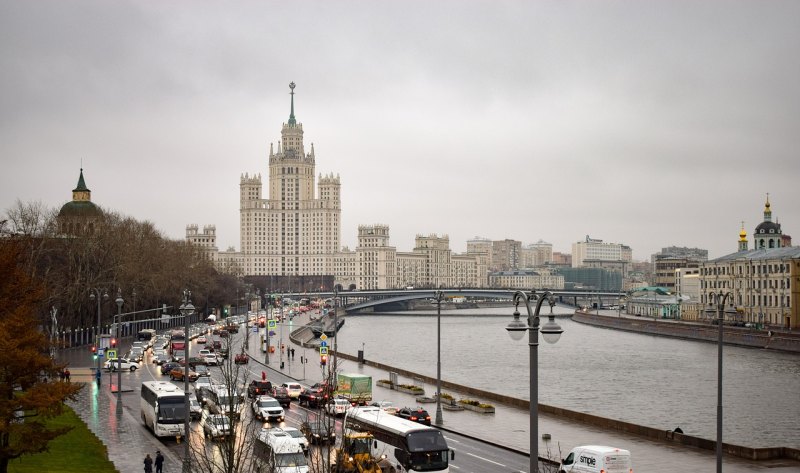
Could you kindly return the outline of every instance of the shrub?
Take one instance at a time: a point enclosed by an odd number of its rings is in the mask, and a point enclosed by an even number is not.
[[[462,399],[458,401],[458,402],[462,404],[474,406],[482,408],[494,408],[494,406],[490,404],[485,403],[481,403],[480,401],[469,399]]]

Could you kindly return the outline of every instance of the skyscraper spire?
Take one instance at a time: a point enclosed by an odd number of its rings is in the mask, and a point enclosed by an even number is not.
[[[295,125],[296,121],[294,113],[294,94],[295,82],[290,82],[289,86],[291,90],[290,94],[291,96],[291,109],[290,113],[289,122],[288,120],[289,125]]]

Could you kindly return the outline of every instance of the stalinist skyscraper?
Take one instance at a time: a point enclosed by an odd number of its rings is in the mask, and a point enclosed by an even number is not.
[[[309,153],[305,151],[302,124],[296,121],[294,110],[294,95],[295,83],[290,83],[291,107],[288,121],[282,125],[281,138],[276,148],[270,143],[269,165],[268,198],[262,198],[262,184],[261,175],[242,175],[240,182],[240,238],[243,273],[249,275],[299,276],[312,275],[333,275],[333,257],[340,247],[341,235],[340,220],[341,212],[339,175],[320,175],[315,186],[315,150],[312,142]]]

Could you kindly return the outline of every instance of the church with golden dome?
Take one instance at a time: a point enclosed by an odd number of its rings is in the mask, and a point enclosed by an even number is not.
[[[753,234],[754,250],[760,250],[787,247],[791,246],[791,237],[782,233],[781,224],[776,221],[773,221],[772,216],[771,204],[769,200],[769,194],[767,194],[763,216],[763,220],[755,229]],[[746,251],[750,248],[743,222],[739,235],[738,246],[738,251]]]

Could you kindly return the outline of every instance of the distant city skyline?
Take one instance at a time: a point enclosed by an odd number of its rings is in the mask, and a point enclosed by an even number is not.
[[[306,145],[315,144],[318,173],[339,175],[342,183],[341,244],[354,248],[359,225],[387,224],[392,246],[409,251],[417,234],[449,235],[452,251],[463,252],[472,237],[552,243],[554,252],[570,253],[572,244],[588,236],[632,247],[634,260],[645,260],[665,246],[707,248],[710,259],[735,252],[742,220],[749,239],[761,220],[767,192],[785,234],[800,238],[797,140],[800,72],[795,56],[800,42],[800,5],[793,2],[699,2],[695,3],[585,2],[558,3],[454,2],[385,4],[309,2],[300,5],[197,2],[190,8],[179,3],[1,2],[0,83],[0,152],[6,171],[0,181],[0,204],[4,213],[19,199],[58,208],[70,199],[81,165],[95,204],[141,220],[150,220],[169,238],[183,239],[186,224],[216,224],[219,249],[239,248],[239,177],[244,173],[267,175],[267,157],[289,115],[288,82],[296,82],[295,115],[304,128]]]

